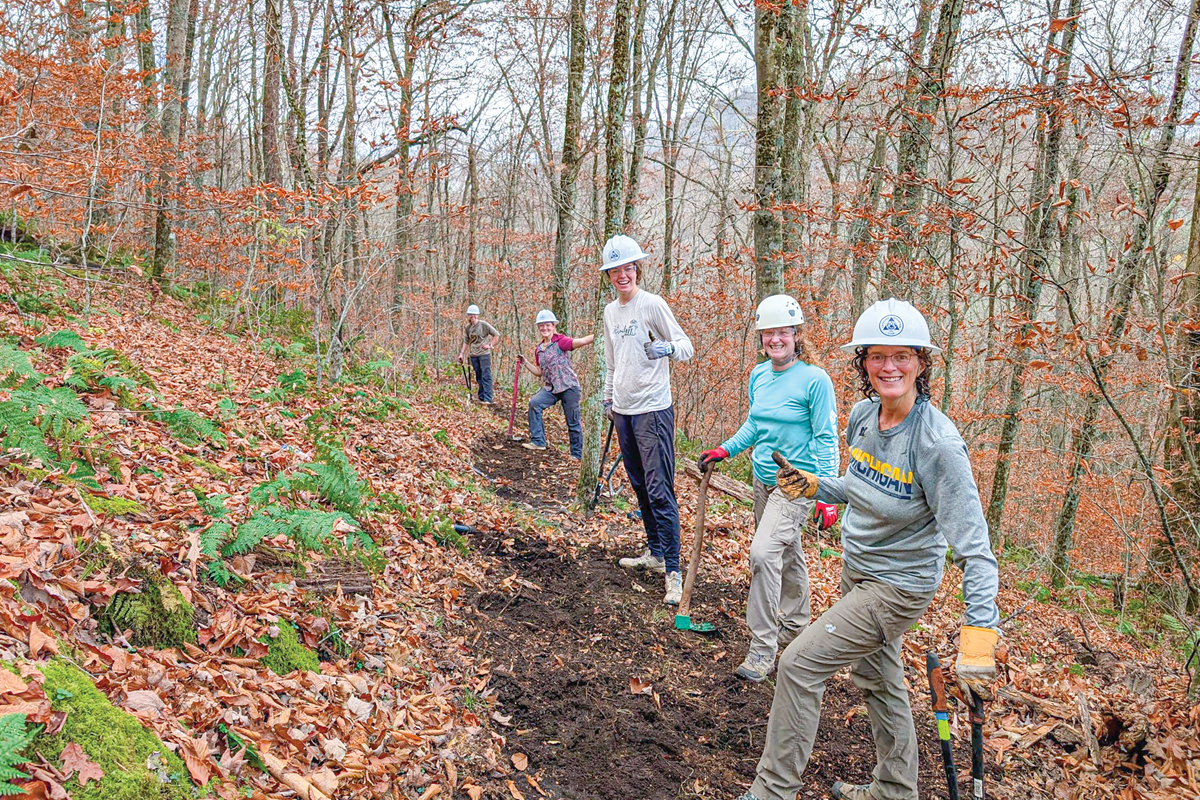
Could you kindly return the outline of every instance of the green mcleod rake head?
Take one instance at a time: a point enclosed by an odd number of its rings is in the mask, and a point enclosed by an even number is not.
[[[717,631],[716,627],[710,622],[693,622],[690,615],[677,614],[675,618],[675,629],[704,634],[715,634]]]

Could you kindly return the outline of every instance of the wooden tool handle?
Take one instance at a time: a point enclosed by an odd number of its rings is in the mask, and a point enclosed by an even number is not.
[[[703,546],[704,532],[704,523],[707,489],[716,464],[710,462],[704,469],[699,486],[696,513],[696,531],[680,604],[677,611],[678,616],[690,616],[690,602]]]

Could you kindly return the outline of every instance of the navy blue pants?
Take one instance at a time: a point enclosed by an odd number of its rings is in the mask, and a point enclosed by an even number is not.
[[[634,415],[625,415],[613,412],[614,424],[628,477],[638,499],[650,551],[654,556],[665,560],[667,572],[679,572],[680,532],[678,506],[673,483],[675,467],[674,430],[674,411],[672,406],[664,410]]]
[[[478,388],[478,395],[480,402],[489,402],[493,400],[493,381],[491,369],[491,353],[480,356],[470,356],[470,362],[475,375]]]
[[[531,443],[547,446],[542,413],[557,402],[561,401],[569,435],[570,456],[578,460],[582,454],[583,434],[580,413],[580,387],[572,387],[556,394],[544,387],[528,402],[528,421]]]

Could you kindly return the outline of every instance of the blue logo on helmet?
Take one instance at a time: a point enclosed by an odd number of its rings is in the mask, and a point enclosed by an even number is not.
[[[896,315],[888,315],[881,320],[879,324],[879,329],[882,334],[890,337],[899,335],[903,330],[904,326],[902,320]]]
[[[620,258],[620,252],[618,248],[613,248],[609,254],[609,260],[614,261]]]

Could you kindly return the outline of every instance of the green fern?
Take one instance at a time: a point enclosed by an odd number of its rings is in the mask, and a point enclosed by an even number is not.
[[[356,517],[361,513],[363,502],[362,495],[366,484],[361,480],[345,454],[339,447],[322,441],[317,447],[318,459],[307,468],[314,474],[317,491],[321,497],[336,508]]]
[[[293,497],[296,492],[306,489],[316,489],[305,476],[300,476],[299,486],[294,476],[282,473],[271,480],[259,484],[252,488],[248,494],[248,502],[252,507],[265,506]]]
[[[263,509],[238,526],[235,538],[221,549],[222,555],[227,558],[248,552],[265,539],[283,535],[292,541],[301,553],[311,550],[323,550],[329,541],[334,524],[339,520],[346,520],[344,513],[319,511],[307,509],[289,510],[278,505],[271,505]]]
[[[13,388],[17,386],[35,384],[46,377],[32,367],[28,353],[19,349],[11,340],[0,340],[0,386],[7,388]]]
[[[16,779],[29,779],[28,775],[16,769],[16,765],[25,763],[27,759],[21,755],[21,751],[31,742],[33,735],[26,727],[26,718],[24,714],[8,714],[0,718],[0,796],[10,796],[23,794],[25,790],[9,782]]]
[[[51,461],[53,457],[46,445],[42,432],[36,425],[36,409],[31,410],[25,404],[10,401],[0,402],[0,431],[3,435],[2,446],[6,450],[15,448],[34,458],[38,458],[45,462]]]
[[[81,354],[91,349],[76,332],[69,330],[59,330],[43,334],[35,338],[35,342],[46,349],[67,348]]]
[[[207,441],[223,446],[226,442],[225,436],[213,421],[199,414],[178,406],[173,411],[161,411],[156,414],[157,419],[166,425],[171,434],[181,443],[188,446],[197,446]]]

